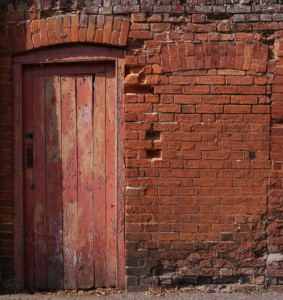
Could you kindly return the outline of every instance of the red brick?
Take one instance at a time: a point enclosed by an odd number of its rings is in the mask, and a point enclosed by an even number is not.
[[[90,15],[89,17],[89,21],[87,29],[86,40],[88,42],[93,42],[94,38],[96,22],[96,16]]]
[[[227,84],[238,85],[251,85],[253,84],[253,80],[254,78],[250,76],[227,76]]]
[[[170,76],[169,79],[169,83],[172,84],[192,84],[196,83],[196,77],[190,76]]]
[[[219,62],[219,68],[226,68],[227,66],[227,43],[222,42],[221,44],[220,42],[219,49],[219,55],[220,53]]]
[[[63,17],[59,16],[55,17],[55,31],[57,39],[57,43],[63,43],[64,39],[63,41]]]
[[[251,106],[249,105],[228,105],[230,106],[225,106],[224,108],[224,112],[227,113],[250,113],[251,111]]]
[[[169,50],[167,44],[166,46],[162,46],[161,49],[161,61],[163,69],[165,72],[169,72],[171,70],[169,58]]]
[[[244,55],[243,70],[250,70],[251,66],[252,55],[253,49],[253,44],[251,43],[249,44],[245,44],[244,49]]]
[[[152,32],[150,31],[130,31],[129,36],[129,38],[136,39],[142,39],[146,40],[147,39],[151,39],[152,37]]]
[[[177,44],[178,50],[178,55],[177,60],[178,58],[179,69],[182,70],[187,70],[188,66],[187,68],[187,61],[186,56],[187,58],[186,48],[186,44],[184,43],[179,43]]]
[[[31,31],[34,35],[35,34],[39,33],[39,29],[38,22],[37,20],[33,20],[35,21],[31,21],[30,24]]]
[[[48,35],[49,45],[55,45],[57,43],[57,39],[56,35],[54,31],[48,31]]]
[[[258,66],[258,70],[256,71],[261,72],[265,72],[267,67],[268,55],[268,45],[262,45],[260,54],[260,58]]]
[[[38,48],[42,45],[41,44],[40,34],[33,34],[32,39],[34,47],[34,48]]]
[[[77,15],[72,15],[71,18],[71,41],[74,42],[78,42],[79,38],[79,16]]]
[[[71,17],[69,16],[64,16],[63,19],[63,28],[68,29],[66,28],[71,28]]]
[[[124,19],[122,23],[120,34],[119,43],[120,46],[125,46],[127,43],[128,36],[129,32],[130,24],[130,20],[126,19]]]
[[[230,103],[230,96],[226,95],[203,95],[203,103],[206,104],[226,104]]]
[[[179,85],[159,85],[154,87],[154,93],[157,94],[169,94],[180,93],[181,91],[181,86]]]
[[[202,44],[196,44],[195,47],[195,61],[196,69],[200,69],[203,68],[203,49]]]
[[[79,39],[78,37],[79,42],[86,42],[87,40],[87,28],[80,28],[79,31]]]
[[[242,42],[237,42],[236,45],[236,55],[235,68],[238,69],[242,70],[243,69],[244,57],[244,43]]]
[[[209,94],[210,90],[210,89],[208,85],[204,85],[200,86],[187,86],[183,87],[183,90],[184,94],[191,94],[189,95],[198,94]]]
[[[46,21],[45,19],[41,19],[43,20],[39,20],[40,35],[41,41],[42,46],[46,46],[49,45],[48,34],[47,30]]]
[[[170,67],[172,72],[177,71],[179,70],[178,59],[178,51],[177,44],[175,43],[169,43],[169,55]]]
[[[225,80],[224,76],[202,76],[197,78],[197,83],[200,84],[212,84],[210,85],[217,84],[225,84]]]
[[[175,96],[174,97],[174,102],[180,104],[197,104],[201,103],[202,99],[202,96],[198,95],[177,95]]]
[[[240,86],[239,89],[239,93],[242,94],[265,94],[266,92],[266,86]]]
[[[106,15],[105,21],[103,35],[103,43],[109,44],[111,41],[111,37],[113,21],[113,17],[107,16]]]
[[[219,66],[219,43],[213,42],[211,44],[211,67],[214,68],[218,68]]]
[[[227,95],[232,94],[238,94],[239,92],[239,88],[238,86],[228,85],[212,85],[211,88],[211,94],[225,94]]]

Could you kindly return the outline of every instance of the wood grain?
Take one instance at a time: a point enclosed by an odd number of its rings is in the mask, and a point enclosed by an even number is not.
[[[116,118],[116,102],[115,79],[115,71],[112,65],[108,64],[106,66],[106,89],[105,93],[106,97],[105,125],[106,145],[105,147],[106,151],[106,202],[106,252],[106,286],[115,286],[116,278],[117,254],[116,231],[117,224],[116,223],[116,182],[115,178],[116,172],[116,130],[115,126]]]
[[[47,244],[48,264],[48,287],[51,289],[63,289],[63,277],[62,232],[62,170],[61,166],[62,162],[61,155],[61,127],[60,82],[60,78],[57,76],[47,76],[45,85],[46,91],[46,114],[45,118],[46,122],[46,165],[47,203],[47,233],[48,239]]]
[[[24,78],[24,85],[26,88],[24,91],[24,98],[30,100],[25,103],[23,110],[24,120],[24,131],[23,135],[24,139],[24,158],[23,156],[24,164],[24,194],[25,198],[24,205],[24,219],[29,221],[25,223],[24,230],[25,242],[25,251],[24,255],[25,263],[25,285],[28,289],[33,290],[34,288],[34,224],[34,203],[33,180],[34,179],[33,172],[33,168],[28,165],[27,161],[28,151],[33,151],[33,143],[32,138],[27,137],[33,133],[33,113],[32,100],[33,98],[32,93],[33,89],[32,84],[32,77],[30,71]]]
[[[94,125],[95,135],[93,144],[94,154],[94,210],[95,214],[94,219],[94,237],[95,259],[94,265],[95,267],[95,287],[102,287],[106,285],[105,277],[106,273],[105,267],[106,261],[106,245],[105,208],[105,169],[106,165],[105,148],[105,91],[106,84],[105,79],[105,73],[98,73],[95,78],[94,109]]]
[[[94,264],[93,241],[93,119],[92,96],[93,98],[92,88],[93,84],[92,75],[76,76],[77,104],[77,114],[78,137],[77,141],[78,149],[78,171],[79,175],[78,180],[78,217],[79,221],[78,228],[78,288],[82,288],[84,289],[93,287],[94,283]]]
[[[45,150],[45,122],[43,122],[45,114],[45,83],[44,76],[33,76],[33,121],[35,125],[33,131],[33,142],[34,160],[33,164],[34,176],[34,246],[35,250],[34,254],[35,268],[35,290],[43,290],[47,288],[47,267],[46,260],[47,260],[46,243],[46,185]]]
[[[78,258],[77,253],[78,231],[78,193],[77,189],[78,189],[77,150],[77,130],[76,121],[77,117],[76,84],[75,76],[62,76],[60,81],[61,87],[62,119],[62,163],[63,213],[63,246],[64,268],[64,289],[77,289],[78,285],[77,278],[77,262]]]

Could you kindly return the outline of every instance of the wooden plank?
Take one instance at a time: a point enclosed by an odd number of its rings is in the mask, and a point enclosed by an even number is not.
[[[47,266],[46,262],[47,258],[46,247],[46,185],[45,177],[46,175],[45,164],[45,124],[44,120],[45,112],[45,90],[44,86],[45,84],[43,76],[35,76],[33,79],[33,95],[34,99],[33,104],[33,120],[34,124],[33,139],[33,144],[34,160],[33,164],[34,170],[34,236],[35,258],[34,256],[35,264],[35,290],[43,290],[47,288]]]
[[[93,170],[91,166],[93,166],[93,116],[92,99],[93,95],[92,90],[93,82],[92,75],[85,76],[77,76],[76,79],[77,103],[77,116],[78,138],[77,142],[78,148],[78,171],[79,175],[78,180],[78,217],[79,221],[78,226],[78,288],[83,289],[94,287],[94,273],[93,240]]]
[[[61,91],[62,113],[62,174],[63,202],[63,241],[64,263],[64,289],[77,289],[77,228],[78,224],[77,211],[77,202],[78,198],[77,191],[77,146],[76,105],[76,97],[75,76],[61,76]]]
[[[126,288],[126,279],[125,244],[125,225],[124,196],[124,180],[125,176],[124,165],[124,151],[125,129],[124,112],[123,89],[123,85],[122,78],[124,78],[124,63],[123,59],[117,59],[116,79],[117,85],[116,89],[117,115],[117,146],[116,144],[117,152],[117,172],[116,176],[117,184],[116,194],[117,200],[117,210],[116,212],[117,224],[117,275],[116,288],[121,290]]]
[[[106,67],[106,117],[105,124],[106,146],[106,286],[115,286],[116,280],[117,253],[116,230],[117,225],[116,222],[116,125],[116,107],[115,74],[115,70],[112,64],[107,64]]]
[[[24,237],[25,249],[24,253],[25,269],[25,287],[30,290],[34,290],[34,268],[35,270],[34,261],[34,208],[33,175],[33,167],[30,165],[28,165],[27,156],[29,155],[32,160],[33,141],[30,135],[33,131],[33,96],[32,79],[31,72],[28,72],[23,79],[24,87],[24,105],[23,109],[24,123],[24,129],[23,133],[24,141],[24,186],[24,218],[25,222],[24,231]]]
[[[124,58],[124,53],[123,49],[117,49],[108,47],[98,46],[94,47],[91,45],[82,45],[78,46],[73,44],[72,46],[61,48],[59,52],[57,48],[42,49],[41,51],[31,53],[27,53],[15,56],[14,61],[17,63],[46,63],[48,57],[48,62],[74,62],[99,61],[104,60],[113,61],[114,57],[120,58]]]
[[[106,257],[105,240],[105,167],[105,96],[105,73],[97,73],[95,79],[94,104],[93,122],[94,134],[93,148],[94,150],[94,212],[94,245],[95,259],[94,263],[95,275],[95,287],[105,287],[105,261]]]
[[[63,289],[63,268],[62,245],[62,186],[61,153],[61,114],[60,91],[60,78],[57,76],[48,76],[46,80],[45,88],[46,112],[45,118],[46,122],[46,164],[47,204],[47,248],[48,262],[47,266],[48,274],[48,289]]]
[[[14,64],[13,77],[14,82],[13,87],[14,96],[13,111],[14,123],[13,138],[13,184],[14,214],[13,218],[14,230],[14,245],[18,245],[14,249],[14,261],[15,283],[15,290],[16,292],[24,288],[24,233],[23,219],[24,215],[23,208],[23,141],[23,116],[22,103],[27,100],[21,98],[21,95],[26,96],[22,91],[22,76],[26,77],[22,72],[22,67],[18,64]]]
[[[69,76],[73,74],[74,75],[83,75],[104,72],[105,68],[105,64],[100,62],[96,62],[95,64],[87,64],[83,63],[79,64],[75,64],[69,65],[65,64],[63,68],[61,64],[57,64],[50,66],[43,65],[46,67],[33,68],[35,73],[33,73],[39,76],[42,75],[46,76],[50,75],[51,76],[57,75],[55,76]]]

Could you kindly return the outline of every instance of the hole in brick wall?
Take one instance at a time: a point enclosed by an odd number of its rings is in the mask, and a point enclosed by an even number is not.
[[[156,131],[148,130],[146,133],[146,139],[151,140],[160,140],[160,132]]]
[[[273,37],[273,36],[275,32],[274,30],[264,30],[262,33],[262,37],[266,39],[274,38]]]
[[[125,93],[138,93],[145,94],[152,93],[153,91],[153,87],[150,85],[127,85],[129,86],[125,86]]]
[[[125,66],[125,75],[124,73],[125,77],[130,74],[131,74],[131,67],[129,66]]]
[[[218,21],[216,20],[226,20],[230,19],[233,15],[234,14],[220,13],[214,13],[212,14],[208,14],[207,16],[208,20],[212,21],[214,20]]]
[[[275,34],[274,30],[266,30],[262,32],[262,43],[268,45],[274,45],[274,32]],[[269,56],[273,54],[271,54],[272,50],[271,53],[269,50]]]
[[[139,75],[144,73],[144,72],[148,74],[149,73],[151,72],[151,68],[150,66],[144,67],[146,66],[138,66],[134,67],[130,65],[131,66],[126,66],[125,69],[125,77],[130,74],[134,74]]]
[[[242,275],[244,276],[238,275],[233,275],[229,276],[221,276],[217,277],[214,279],[214,283],[219,284],[221,283],[222,284],[242,283],[249,283],[251,280],[252,279],[248,276]]]
[[[274,49],[273,47],[269,47],[268,52],[268,59],[272,60],[273,59],[275,58],[275,54]],[[275,43],[271,44],[272,45]]]
[[[154,131],[154,125],[152,122],[150,128],[146,131],[146,135],[145,138],[149,140],[160,140],[160,132],[158,131]]]
[[[146,151],[146,157],[149,159],[157,158],[161,158],[161,149],[149,149],[147,150]]]
[[[283,119],[272,119],[272,124],[271,125],[273,126],[277,124],[283,124]]]
[[[127,47],[129,55],[134,54],[136,49],[142,49],[144,46],[144,40],[129,39],[128,42]]]
[[[255,151],[249,151],[249,158],[251,159],[255,159],[256,157],[256,155]]]
[[[267,249],[265,248],[262,249],[253,251],[255,256],[255,258],[265,257],[264,256],[266,255],[267,251]]]

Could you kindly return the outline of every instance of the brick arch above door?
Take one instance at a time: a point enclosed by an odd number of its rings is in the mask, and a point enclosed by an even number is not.
[[[219,69],[232,69],[245,71],[249,71],[257,73],[265,73],[267,70],[269,61],[268,56],[269,46],[259,41],[248,42],[238,41],[233,42],[229,41],[214,42],[208,41],[199,42],[189,41],[177,41],[179,42],[163,43],[157,46],[155,43],[154,47],[160,47],[161,66],[162,66],[164,72],[174,72],[190,70]]]
[[[49,46],[74,43],[82,43],[99,44],[112,46],[125,47],[127,43],[130,25],[130,20],[126,18],[100,15],[89,15],[83,14],[79,15],[71,14],[49,17],[44,19],[28,21],[8,28],[8,33],[11,52],[14,54],[25,52],[31,50]]]

